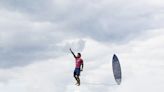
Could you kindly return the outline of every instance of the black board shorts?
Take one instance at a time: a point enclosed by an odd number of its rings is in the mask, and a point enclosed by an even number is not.
[[[80,76],[80,68],[75,68],[74,73],[74,75]]]

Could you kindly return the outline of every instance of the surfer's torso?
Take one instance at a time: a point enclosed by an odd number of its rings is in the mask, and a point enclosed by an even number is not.
[[[83,64],[83,60],[80,58],[75,58],[75,68],[80,68],[81,64]]]

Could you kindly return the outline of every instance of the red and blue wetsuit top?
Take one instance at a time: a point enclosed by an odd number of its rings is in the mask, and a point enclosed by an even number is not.
[[[75,58],[76,62],[75,64],[75,68],[80,68],[81,64],[83,64],[83,60],[80,58]]]

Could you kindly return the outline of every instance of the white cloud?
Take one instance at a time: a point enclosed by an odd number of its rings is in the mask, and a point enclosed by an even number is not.
[[[24,67],[8,69],[1,69],[1,76],[0,91],[7,92],[13,91],[14,92],[35,92],[36,90],[42,92],[46,91],[49,92],[57,91],[60,92],[71,92],[80,91],[78,92],[84,91],[88,92],[93,91],[91,92],[108,91],[112,92],[133,91],[137,92],[140,91],[146,91],[153,92],[158,89],[159,92],[162,92],[164,81],[163,79],[164,75],[162,71],[164,64],[162,60],[164,59],[162,56],[164,53],[162,40],[164,36],[163,35],[163,29],[159,29],[155,30],[151,30],[143,35],[127,44],[122,45],[108,44],[101,44],[101,43],[91,39],[85,39],[86,43],[86,47],[82,53],[82,58],[83,56],[85,66],[81,76],[82,85],[78,88],[74,86],[74,80],[72,75],[74,64],[74,60],[71,54],[67,56],[63,56],[59,58],[50,60],[46,62],[37,62]],[[116,85],[113,77],[111,63],[112,56],[115,51],[118,56],[122,67],[123,77],[122,85],[118,86]],[[159,85],[153,85],[157,83]]]
[[[163,28],[163,15],[164,3],[160,0],[141,0],[137,1],[125,0],[126,1],[114,0],[110,1],[106,0],[99,1],[95,0],[90,1],[84,0],[78,0],[76,1],[72,0],[68,1],[60,0],[36,0],[38,1],[26,0],[23,1],[19,0],[14,1],[8,0],[1,0],[0,3],[0,91],[5,92],[34,92],[38,91],[43,92],[70,92],[75,91],[79,92],[83,91],[87,92],[106,91],[112,92],[133,91],[145,91],[154,92],[158,88],[158,92],[162,92],[164,82],[163,78],[164,76],[163,71],[163,53],[164,55],[163,42],[164,37]],[[72,76],[73,66],[74,65],[73,58],[70,53],[68,56],[70,46],[76,53],[81,52],[85,62],[85,68],[82,74],[82,86],[78,88],[73,85],[74,80]],[[123,82],[121,86],[117,86],[114,81],[111,64],[111,60],[114,53],[117,54],[121,62],[123,74]],[[159,84],[157,86],[153,84]]]

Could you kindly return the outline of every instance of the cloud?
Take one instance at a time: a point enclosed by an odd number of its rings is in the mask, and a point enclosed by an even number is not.
[[[0,19],[2,20],[0,23],[1,28],[0,35],[0,51],[1,49],[0,56],[1,61],[0,63],[0,67],[3,68],[8,68],[18,66],[23,66],[31,63],[35,61],[41,61],[45,59],[54,58],[64,54],[64,53],[68,53],[69,48],[74,45],[78,47],[76,47],[80,52],[84,48],[85,44],[82,39],[78,38],[77,39],[77,36],[68,35],[71,33],[67,32],[61,31],[61,29],[56,25],[49,22],[41,22],[33,21],[29,20],[27,16],[19,12],[14,12],[3,10],[1,10],[0,13],[2,15]],[[72,43],[67,42],[67,40],[72,39],[75,38],[76,42],[72,40]],[[62,42],[68,43],[64,46],[58,46],[58,44],[64,43]]]
[[[146,84],[150,86],[152,90],[156,89],[162,90],[163,80],[163,74],[161,70],[163,70],[163,39],[163,16],[164,2],[160,0],[152,0],[132,1],[128,0],[122,1],[118,0],[114,1],[103,0],[99,1],[95,0],[90,1],[84,0],[78,0],[76,1],[72,0],[68,1],[62,0],[36,0],[38,1],[26,0],[23,1],[19,0],[14,1],[8,0],[1,0],[0,3],[0,66],[0,91],[7,92],[15,91],[18,92],[35,92],[39,90],[41,92],[64,92],[81,91],[90,92],[103,91],[102,89],[112,92],[119,91],[141,91],[139,84]],[[81,52],[85,63],[85,71],[83,72],[81,77],[84,83],[79,89],[74,88],[72,73],[74,65],[73,58],[69,52],[69,48],[72,48],[75,53]],[[111,66],[111,58],[114,53],[116,53],[120,59],[123,71],[123,84],[120,86],[114,86],[114,81]],[[143,90],[148,92],[148,87],[144,87]],[[158,87],[150,84],[159,84]],[[154,78],[150,75],[155,75]]]
[[[62,0],[50,0],[46,1],[42,0],[33,1],[29,0],[21,1],[22,0],[13,1],[5,0],[1,0],[0,15],[1,15],[0,30],[1,40],[0,38],[1,50],[1,67],[9,67],[17,65],[25,65],[34,61],[38,61],[44,59],[56,57],[60,53],[66,53],[67,49],[69,48],[69,44],[66,44],[67,46],[60,47],[56,45],[73,39],[77,40],[89,38],[105,43],[125,44],[129,42],[143,34],[145,30],[155,28],[159,28],[163,27],[163,23],[162,19],[163,11],[162,3],[154,3],[154,1],[149,2],[147,1],[132,2],[127,0],[125,2],[111,1],[101,0],[103,1],[83,1],[79,0],[66,2]],[[82,49],[84,42],[80,43],[77,42],[78,45],[72,44]]]
[[[82,85],[78,88],[74,86],[74,80],[72,74],[74,67],[74,59],[71,54],[63,56],[43,62],[36,62],[24,67],[5,69],[0,69],[0,80],[0,91],[6,92],[10,92],[11,90],[15,92],[35,92],[37,89],[41,92],[47,91],[52,92],[56,91],[61,92],[83,91],[90,92],[108,91],[112,92],[133,91],[137,92],[140,91],[148,91],[153,92],[157,88],[159,92],[162,92],[163,86],[163,78],[164,74],[162,73],[163,67],[163,42],[163,29],[158,29],[156,30],[150,30],[143,35],[127,44],[118,45],[116,44],[103,44],[95,40],[91,39],[85,39],[86,43],[85,44],[85,48],[82,52],[82,56],[84,60],[84,70],[81,75],[81,79]],[[114,85],[116,84],[113,77],[112,70],[111,61],[113,53],[116,53],[119,57],[122,69],[123,79],[121,86]],[[157,84],[158,82],[158,86],[154,85],[154,83]],[[149,86],[143,86],[147,84]],[[150,75],[154,74],[154,76]],[[71,41],[68,42],[71,43]]]
[[[56,0],[50,1],[52,0],[44,1],[43,0],[33,1],[22,1],[19,0],[15,2],[9,1],[3,1],[2,3],[3,7],[16,10],[28,16],[34,21],[47,21],[52,23],[53,25],[56,24],[62,28],[64,28],[65,29],[61,31],[68,31],[75,34],[79,37],[92,37],[92,38],[102,42],[127,43],[126,42],[131,40],[137,37],[143,33],[143,31],[153,28],[161,27],[163,23],[160,19],[162,19],[162,17],[157,17],[164,13],[161,11],[163,10],[162,3],[157,3],[161,0],[158,0],[158,2],[144,0],[146,1],[141,1],[135,2],[127,0],[123,2],[119,1],[120,0],[114,1],[108,1],[104,0],[100,1],[92,0],[94,1],[83,1],[79,0],[75,1],[71,0],[72,1],[67,2],[63,0]]]

